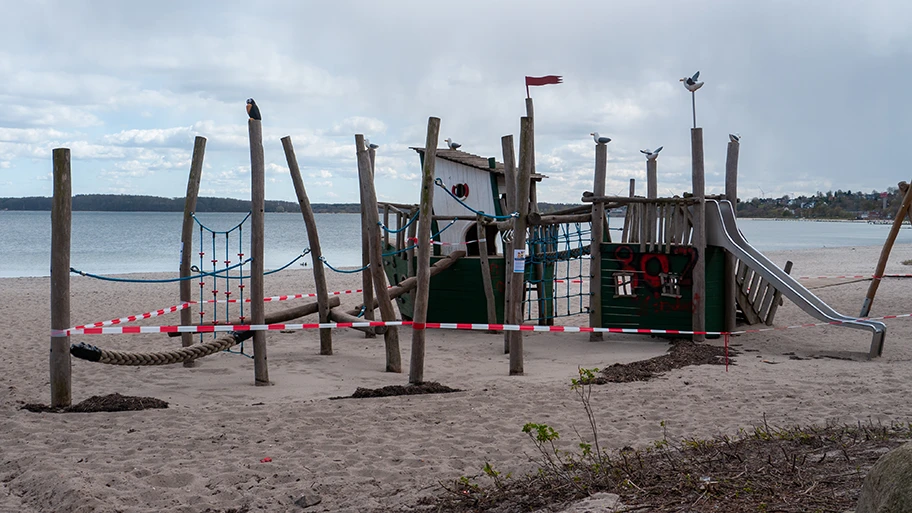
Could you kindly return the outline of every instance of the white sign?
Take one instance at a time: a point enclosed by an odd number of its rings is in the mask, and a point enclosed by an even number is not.
[[[513,273],[524,273],[525,269],[525,261],[526,253],[525,249],[517,249],[513,251]]]

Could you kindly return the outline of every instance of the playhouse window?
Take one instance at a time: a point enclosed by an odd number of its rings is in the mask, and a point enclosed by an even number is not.
[[[680,276],[672,273],[660,273],[660,276],[662,288],[661,296],[679,298],[681,297],[680,286]]]
[[[633,273],[618,272],[613,274],[615,285],[615,297],[635,297],[633,285]]]

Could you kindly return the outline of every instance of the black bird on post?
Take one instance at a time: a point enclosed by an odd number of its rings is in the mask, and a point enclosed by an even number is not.
[[[261,115],[258,107],[253,98],[248,98],[246,102],[246,106],[247,112],[250,118],[256,120],[261,120]]]

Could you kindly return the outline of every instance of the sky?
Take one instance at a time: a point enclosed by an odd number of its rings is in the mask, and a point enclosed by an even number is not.
[[[707,194],[722,193],[728,133],[740,133],[739,192],[740,198],[791,196],[838,190],[881,191],[911,177],[903,149],[912,132],[909,92],[912,67],[912,3],[905,0],[842,1],[547,1],[527,0],[268,2],[210,1],[1,1],[7,28],[0,33],[0,197],[52,195],[52,148],[71,148],[73,194],[136,194],[178,197],[185,195],[194,136],[208,138],[200,195],[249,199],[250,166],[245,99],[255,97],[263,116],[267,200],[296,200],[280,139],[291,135],[311,203],[350,203],[359,201],[354,136],[358,132],[379,145],[375,181],[379,200],[415,204],[419,198],[419,158],[409,147],[424,145],[429,116],[441,118],[440,147],[448,136],[470,153],[502,160],[501,137],[513,133],[517,142],[525,95],[524,76],[563,75],[563,84],[534,87],[537,172],[548,175],[539,188],[539,201],[578,203],[583,191],[592,190],[595,150],[590,131],[609,136],[607,194],[626,194],[630,177],[645,191],[645,160],[639,149],[664,147],[658,159],[658,192],[663,197],[691,190],[691,95],[678,80],[699,70],[705,85],[696,94],[697,124],[703,128]]]

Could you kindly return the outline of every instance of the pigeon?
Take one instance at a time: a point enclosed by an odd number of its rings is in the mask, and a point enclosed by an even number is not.
[[[612,140],[608,137],[600,137],[598,133],[599,132],[593,132],[589,134],[592,135],[595,142],[599,144],[605,144],[611,141]]]
[[[663,149],[662,145],[654,150],[644,149],[639,151],[645,155],[647,159],[651,161],[657,159],[659,152]]]
[[[732,142],[739,142],[740,140],[740,135],[736,133],[732,134],[729,134],[730,140]]]
[[[250,118],[256,120],[261,120],[261,115],[258,107],[253,98],[248,98],[246,102],[246,106],[247,112]]]
[[[678,80],[682,82],[687,90],[693,93],[694,92],[703,86],[704,82],[699,82],[697,81],[700,74],[699,70],[691,77],[685,77]]]
[[[453,142],[451,138],[446,138],[445,141],[450,149],[456,150],[457,149],[461,147],[461,144],[454,142]]]

